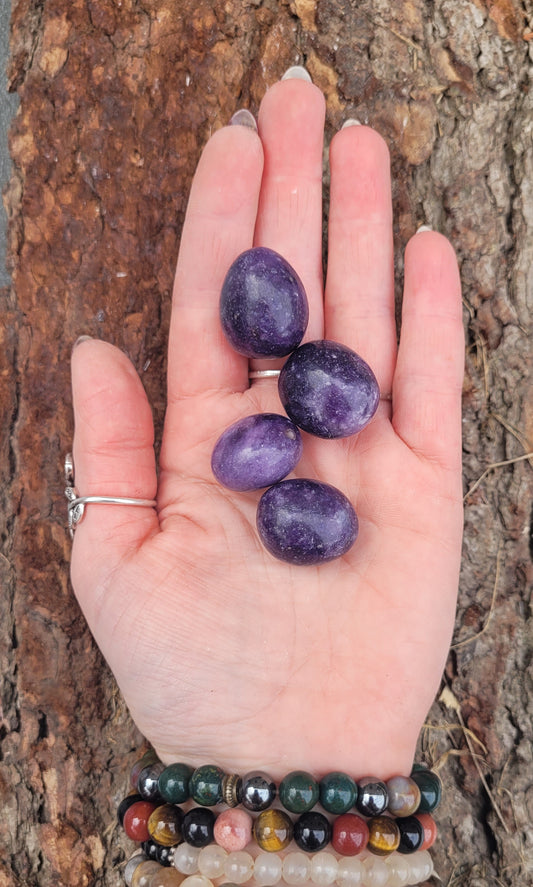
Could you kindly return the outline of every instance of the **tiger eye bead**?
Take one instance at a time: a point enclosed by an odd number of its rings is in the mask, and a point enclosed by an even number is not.
[[[221,768],[214,765],[203,765],[194,770],[190,778],[189,788],[191,796],[196,803],[203,806],[214,806],[218,804],[223,800],[222,784],[226,774]]]
[[[159,777],[158,784],[160,794],[164,801],[171,804],[183,804],[189,799],[190,795],[189,783],[194,769],[185,763],[176,762],[166,767],[161,773]]]
[[[338,815],[348,812],[355,804],[357,797],[357,785],[351,777],[341,772],[334,771],[324,776],[321,780],[319,786],[319,796],[322,807],[329,812]]]
[[[395,776],[388,780],[386,784],[388,795],[388,811],[394,816],[403,817],[411,815],[416,812],[419,806],[421,798],[420,790],[417,784],[412,778],[403,776]]]
[[[440,803],[442,795],[442,784],[438,775],[432,771],[427,769],[412,769],[411,778],[417,785],[420,791],[421,797],[417,812],[424,813],[432,813]]]
[[[153,840],[162,845],[168,847],[178,844],[182,839],[182,832],[183,814],[180,808],[168,804],[164,804],[156,808],[149,817],[147,825],[149,834]]]
[[[312,809],[319,799],[319,785],[312,775],[305,771],[294,771],[285,776],[279,787],[279,798],[284,807],[291,812],[296,813],[303,813]]]
[[[398,847],[398,852],[410,854],[420,849],[424,840],[424,829],[422,823],[414,816],[403,818],[396,819],[400,834],[400,841]]]
[[[367,848],[373,853],[380,856],[388,855],[398,848],[400,841],[400,832],[395,820],[386,816],[377,816],[370,819],[368,823],[369,835]]]
[[[362,814],[369,817],[380,815],[387,809],[388,801],[388,796],[386,784],[374,777],[367,777],[358,781],[358,794],[356,802],[356,808]]]
[[[254,822],[253,833],[256,841],[260,849],[269,852],[278,852],[287,847],[292,839],[293,831],[292,821],[287,814],[280,810],[274,809],[269,809],[261,812]]]
[[[269,808],[275,799],[277,790],[274,782],[270,776],[262,771],[251,771],[244,776],[242,782],[242,805],[252,812],[259,812]]]

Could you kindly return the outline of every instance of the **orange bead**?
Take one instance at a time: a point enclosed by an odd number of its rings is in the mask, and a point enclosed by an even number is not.
[[[420,850],[427,850],[434,844],[437,834],[437,826],[431,814],[427,813],[420,813],[415,816],[420,822],[424,830],[424,838]]]

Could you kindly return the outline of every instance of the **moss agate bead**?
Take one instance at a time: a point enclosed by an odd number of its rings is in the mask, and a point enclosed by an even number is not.
[[[164,801],[171,804],[183,804],[189,799],[190,795],[189,784],[191,776],[193,772],[193,768],[186,764],[177,762],[170,765],[165,768],[160,775],[158,782],[160,794]]]
[[[371,817],[380,815],[387,809],[388,801],[388,793],[385,783],[374,777],[367,777],[358,781],[358,794],[356,802],[356,807],[359,812],[365,816]]]
[[[194,770],[190,778],[189,787],[191,796],[195,803],[204,806],[214,806],[222,802],[223,798],[223,781],[226,774],[221,768],[214,765],[203,765]]]
[[[281,810],[275,809],[270,809],[260,812],[254,823],[253,832],[255,839],[260,849],[269,852],[278,852],[288,846],[292,839],[293,833],[293,827],[292,822],[289,816]]]
[[[357,797],[357,785],[351,777],[341,772],[334,771],[324,776],[321,780],[319,786],[319,797],[322,807],[329,812],[338,815],[348,812],[355,804]]]
[[[303,813],[312,809],[319,799],[319,785],[312,775],[305,771],[294,771],[285,776],[279,787],[279,798],[284,807],[291,812],[296,813]]]
[[[400,839],[398,847],[398,852],[408,854],[413,853],[421,848],[425,837],[424,828],[422,824],[417,817],[413,816],[396,819],[400,834]]]
[[[276,796],[277,791],[275,783],[270,776],[262,771],[251,771],[243,777],[241,790],[242,792],[242,803],[244,807],[253,812],[259,812],[265,810],[270,807]]]
[[[321,850],[329,843],[331,836],[331,826],[327,818],[321,813],[314,811],[309,811],[302,814],[294,824],[293,834],[294,840],[298,847],[303,851],[309,853],[314,853]]]
[[[178,844],[182,839],[182,832],[183,814],[180,808],[167,804],[158,807],[153,811],[148,820],[147,826],[150,837],[159,844],[168,847]]]
[[[373,853],[380,856],[388,855],[397,849],[400,842],[400,833],[399,828],[395,820],[386,816],[377,816],[370,819],[368,823],[369,832],[368,849]]]
[[[420,789],[417,784],[412,778],[403,776],[395,776],[388,780],[386,784],[388,795],[388,810],[391,815],[396,816],[403,817],[411,815],[417,811],[420,803],[421,797]]]
[[[432,771],[427,769],[412,769],[411,778],[419,788],[421,797],[417,812],[424,813],[432,813],[438,806],[441,800],[442,794],[442,784],[438,775]]]

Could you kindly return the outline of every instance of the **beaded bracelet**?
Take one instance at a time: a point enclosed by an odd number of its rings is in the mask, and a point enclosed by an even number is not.
[[[276,854],[262,853],[255,857],[243,851],[228,853],[216,845],[199,849],[182,844],[162,862],[153,857],[151,848],[146,847],[127,862],[124,872],[125,883],[130,887],[203,887],[214,887],[214,883],[227,887],[252,882],[259,887],[274,887],[281,882],[290,885],[304,885],[310,882],[317,887],[352,887],[370,883],[376,887],[405,887],[423,882],[433,874],[433,862],[428,851],[420,851],[408,858],[394,852],[385,859],[370,856],[354,857],[338,857],[328,852],[321,852],[311,857],[299,852],[288,853],[283,858]]]
[[[229,808],[241,805],[253,812],[260,812],[269,808],[277,797],[284,808],[292,813],[300,814],[311,810],[318,803],[328,812],[335,814],[345,813],[354,808],[364,816],[375,816],[387,812],[394,816],[405,817],[417,812],[432,813],[441,801],[442,788],[439,777],[431,770],[415,765],[410,777],[395,776],[385,782],[373,777],[366,777],[357,781],[345,773],[335,771],[327,774],[319,781],[306,771],[300,770],[289,773],[277,787],[274,781],[263,771],[253,771],[242,777],[237,774],[229,774],[215,765],[205,765],[194,769],[185,763],[176,763],[166,766],[159,761],[153,752],[149,752],[134,765],[131,776],[132,786],[147,800],[158,798],[170,804],[182,804],[190,800],[199,805],[208,807],[226,804]]]

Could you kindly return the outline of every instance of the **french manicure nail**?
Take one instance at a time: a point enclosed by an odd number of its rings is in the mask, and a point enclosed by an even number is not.
[[[422,225],[417,229],[416,234],[430,231],[434,230],[429,226],[424,224],[425,225]]]
[[[282,77],[281,80],[297,79],[304,80],[312,84],[312,79],[308,71],[302,66],[293,66],[288,68]]]
[[[362,124],[361,123],[358,119],[354,118],[348,118],[343,124],[341,128],[343,129],[348,128],[352,126],[359,126]]]
[[[239,125],[244,126],[258,132],[256,120],[250,111],[246,109],[241,109],[234,113],[230,120],[230,125]]]

